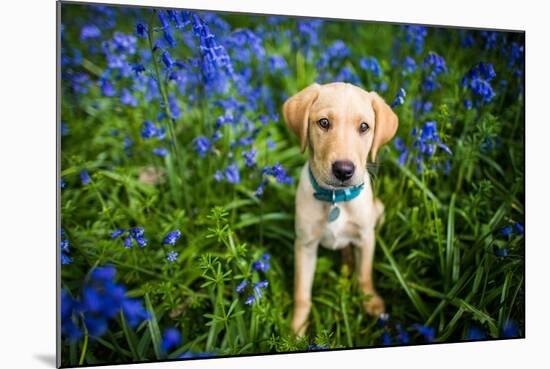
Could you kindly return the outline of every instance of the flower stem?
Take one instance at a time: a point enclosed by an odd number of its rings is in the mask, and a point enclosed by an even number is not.
[[[161,81],[161,77],[158,63],[155,57],[152,36],[152,29],[149,25],[147,33],[148,44],[151,51],[151,56],[158,88],[161,95],[165,113],[168,120],[168,125],[172,143],[171,148],[172,146],[178,169],[180,179],[183,188],[186,188],[183,173],[183,169],[176,136],[174,124],[174,119],[169,108],[167,93],[165,87]],[[190,214],[190,209],[187,195],[185,191],[182,192],[184,203],[188,214]]]

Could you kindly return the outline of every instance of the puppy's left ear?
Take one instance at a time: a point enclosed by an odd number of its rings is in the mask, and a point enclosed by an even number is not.
[[[371,160],[375,163],[377,153],[381,146],[390,141],[396,134],[398,126],[398,118],[391,108],[378,94],[371,92],[372,100],[372,104],[375,114],[375,127],[373,143],[371,149]]]
[[[291,129],[298,138],[300,142],[301,152],[303,153],[305,150],[307,142],[307,134],[310,109],[313,103],[317,99],[321,85],[314,83],[313,84],[305,88],[293,96],[287,99],[283,106],[283,110],[284,118],[288,127]]]

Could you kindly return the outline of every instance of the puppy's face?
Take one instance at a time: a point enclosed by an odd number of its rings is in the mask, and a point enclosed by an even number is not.
[[[343,83],[333,83],[325,85],[312,85],[287,100],[283,108],[286,122],[300,139],[303,151],[306,145],[310,147],[310,167],[317,181],[324,187],[345,187],[359,185],[364,181],[369,151],[373,162],[380,146],[390,140],[395,134],[398,122],[397,117],[386,103],[376,93],[369,93],[354,85]]]

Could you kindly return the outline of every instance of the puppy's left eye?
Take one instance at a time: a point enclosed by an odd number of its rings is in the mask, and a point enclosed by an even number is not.
[[[364,133],[368,131],[369,129],[369,125],[367,123],[363,122],[362,122],[359,127],[359,131],[362,133]]]

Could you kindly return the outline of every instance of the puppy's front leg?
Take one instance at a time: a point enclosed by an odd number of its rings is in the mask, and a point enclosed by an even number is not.
[[[306,242],[296,239],[295,244],[295,274],[294,297],[294,307],[292,325],[293,331],[299,336],[303,336],[307,327],[307,321],[311,306],[311,292],[316,264],[317,258],[318,241],[312,241]]]
[[[374,287],[372,277],[372,273],[373,259],[375,247],[375,237],[374,228],[370,228],[364,235],[362,244],[356,247],[356,256],[358,271],[357,269],[358,275],[359,283],[363,291],[366,295],[370,295],[370,297],[364,304],[367,311],[370,315],[377,316],[385,312],[385,307],[383,299],[378,295]]]

